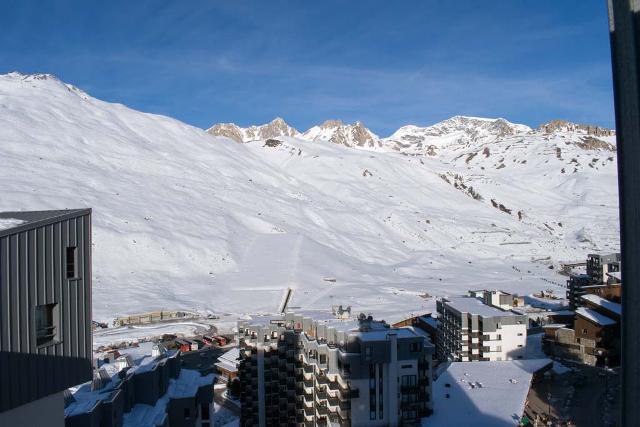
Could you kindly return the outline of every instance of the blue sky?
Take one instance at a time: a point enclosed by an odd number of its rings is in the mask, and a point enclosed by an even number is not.
[[[371,0],[331,1],[242,1],[63,1],[0,0],[0,72],[49,72],[103,100],[119,102],[139,110],[168,115],[205,129],[215,122],[235,122],[243,126],[264,123],[279,115],[301,131],[328,118],[362,122],[384,137],[405,124],[428,125],[457,114],[504,118],[534,126],[555,117],[613,127],[614,123],[606,2],[602,0],[564,1],[383,1]]]

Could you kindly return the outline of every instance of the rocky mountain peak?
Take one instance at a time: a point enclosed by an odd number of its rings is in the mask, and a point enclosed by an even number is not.
[[[223,136],[231,139],[239,143],[247,142],[255,140],[261,140],[286,136],[296,137],[300,134],[296,129],[290,126],[282,118],[278,117],[268,123],[258,126],[251,126],[247,128],[242,128],[232,123],[222,123],[216,124],[207,130],[208,133],[215,136]]]
[[[552,133],[560,131],[575,132],[585,133],[589,135],[601,137],[611,136],[615,136],[615,130],[600,127],[595,125],[583,124],[579,124],[563,120],[556,119],[549,122],[541,124],[538,129],[545,133]]]
[[[301,135],[302,138],[312,141],[327,141],[332,143],[351,147],[372,148],[378,148],[382,146],[380,138],[368,129],[362,122],[358,121],[352,124],[345,124],[339,120],[328,120],[318,126],[314,126]]]
[[[331,120],[331,119],[323,122],[319,127],[323,129],[327,129],[338,128],[344,126],[343,122],[340,120]]]

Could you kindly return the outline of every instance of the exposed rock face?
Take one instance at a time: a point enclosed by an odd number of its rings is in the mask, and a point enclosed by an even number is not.
[[[220,123],[216,124],[207,130],[208,133],[215,136],[221,136],[229,138],[239,143],[245,142],[243,136],[243,130],[238,126],[232,123]]]
[[[285,136],[289,136],[294,137],[300,134],[296,129],[290,126],[281,118],[277,118],[269,123],[259,126],[252,126],[248,128],[242,128],[232,123],[225,123],[217,124],[208,129],[207,132],[216,136],[225,136],[239,143]]]
[[[552,133],[560,131],[564,131],[583,132],[589,135],[604,137],[605,136],[615,136],[615,130],[608,129],[597,126],[586,124],[578,124],[566,121],[567,120],[553,120],[551,121],[540,125],[538,130],[548,133]]]
[[[261,126],[252,126],[246,129],[245,137],[251,140],[260,140],[285,136],[295,137],[300,133],[295,129],[287,124],[283,119],[278,117],[269,123]]]
[[[341,121],[337,120],[327,120],[322,125],[313,127],[302,134],[301,138],[313,141],[328,141],[333,143],[351,147],[374,148],[378,148],[382,147],[382,142],[378,136],[365,127],[363,123],[358,121],[352,124],[345,124]]]
[[[572,123],[562,120],[554,120],[540,126],[536,131],[525,125],[512,123],[502,118],[492,119],[462,116],[455,116],[441,122],[425,127],[410,125],[402,127],[389,137],[382,139],[372,132],[360,121],[350,124],[346,124],[339,120],[328,120],[301,133],[289,125],[280,117],[267,124],[242,128],[232,123],[223,123],[214,125],[207,131],[213,135],[227,137],[239,143],[283,137],[295,137],[310,141],[325,141],[350,147],[384,151],[395,151],[409,155],[420,155],[437,156],[445,150],[454,149],[461,149],[484,145],[511,138],[525,138],[536,135],[546,138],[562,135],[570,138],[564,143],[571,143],[585,150],[604,150],[615,151],[615,141],[610,140],[616,131],[596,126]],[[488,158],[491,151],[482,146],[482,153]]]

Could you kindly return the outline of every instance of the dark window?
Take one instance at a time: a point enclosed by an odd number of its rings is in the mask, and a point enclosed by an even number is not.
[[[71,279],[78,277],[77,260],[77,247],[66,247],[66,278]]]
[[[419,352],[420,350],[420,343],[415,342],[410,344],[410,352]]]
[[[184,418],[186,419],[190,419],[190,409],[188,408],[184,408]]]
[[[36,337],[36,343],[38,347],[56,342],[57,332],[57,315],[58,311],[57,304],[49,304],[36,306],[35,311]]]
[[[319,359],[319,363],[324,364],[326,364],[326,355],[324,354],[320,354]]]
[[[349,374],[351,373],[350,368],[350,364],[346,363],[343,366],[343,370],[345,374]]]

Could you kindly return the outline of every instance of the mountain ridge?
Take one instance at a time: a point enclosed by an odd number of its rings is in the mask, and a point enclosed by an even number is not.
[[[527,295],[550,287],[562,294],[564,278],[554,272],[560,260],[583,259],[588,252],[619,251],[616,156],[610,149],[589,143],[587,129],[563,129],[506,135],[489,142],[439,144],[437,156],[411,156],[388,149],[363,151],[343,144],[308,141],[295,136],[282,136],[268,144],[260,140],[239,144],[168,117],[136,111],[125,106],[81,96],[56,80],[0,76],[0,180],[4,184],[0,210],[10,211],[92,206],[94,320],[108,320],[118,315],[162,309],[187,309],[233,317],[276,310],[286,289],[293,289],[292,304],[307,309],[341,303],[387,318],[394,315],[433,310],[433,296],[460,295],[480,285]],[[615,148],[613,135],[598,138]]]

